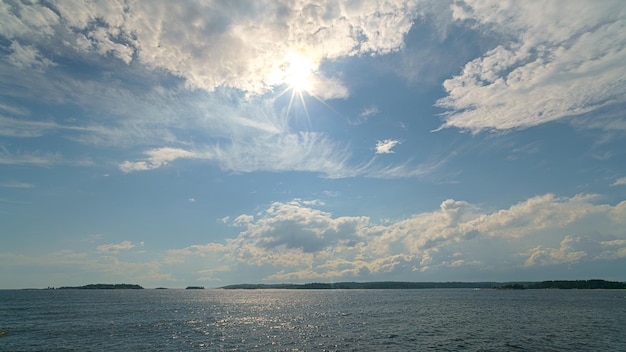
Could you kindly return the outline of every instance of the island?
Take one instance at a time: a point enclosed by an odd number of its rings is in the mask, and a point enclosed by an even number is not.
[[[56,288],[59,289],[143,289],[143,287],[139,285],[135,284],[89,284],[87,285],[70,287],[72,286],[67,286]]]
[[[201,290],[205,288],[202,286],[189,286],[185,288],[188,290],[193,289],[199,289]]]

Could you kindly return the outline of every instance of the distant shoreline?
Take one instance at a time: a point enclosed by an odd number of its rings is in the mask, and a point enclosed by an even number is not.
[[[622,282],[599,280],[565,280],[534,282],[397,282],[393,281],[387,282],[349,282],[327,283],[287,284],[239,284],[220,287],[222,289],[334,289],[420,289],[453,288],[494,289],[510,290],[533,289],[626,289],[626,282]]]
[[[145,289],[141,286],[136,284],[89,284],[82,286],[65,286],[57,288],[56,289],[64,290],[65,289]],[[47,289],[55,289],[50,287]]]
[[[540,289],[626,289],[626,282],[611,281],[596,279],[589,280],[554,280],[537,282],[533,281],[485,282],[415,282],[393,281],[369,282],[349,282],[290,284],[285,283],[277,284],[237,284],[224,286],[215,288],[228,290],[237,289],[273,289],[316,290],[351,289],[430,289],[453,288],[484,289],[509,290]],[[145,289],[137,284],[123,284],[91,284],[80,286],[69,286],[40,288],[24,288],[20,290],[78,290],[101,289],[107,290],[116,289]],[[191,290],[204,289],[204,286],[188,286],[184,289]],[[164,290],[169,288],[156,286],[155,290]]]

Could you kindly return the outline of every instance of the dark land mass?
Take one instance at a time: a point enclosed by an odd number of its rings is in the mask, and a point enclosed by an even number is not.
[[[503,290],[521,290],[525,289],[530,285],[535,284],[533,283],[529,283],[525,284],[519,283],[515,283],[511,284],[507,284],[499,286],[495,286],[494,289]]]
[[[202,286],[189,286],[185,288],[188,290],[191,289],[199,289],[201,290],[205,288]]]
[[[133,284],[88,284],[88,285],[72,287],[60,287],[57,289],[143,289],[143,287],[139,285]]]
[[[545,281],[531,284],[525,288],[532,289],[626,289],[626,282],[621,282],[600,280],[594,279],[596,280],[582,280],[568,281],[564,280],[556,281]]]
[[[349,282],[327,283],[287,284],[240,284],[221,287],[223,289],[421,289],[444,288],[463,288],[486,289],[508,289],[512,290],[525,289],[626,289],[626,283],[601,280],[578,280],[572,281],[562,280],[560,281],[526,282],[510,282],[506,283],[490,282]]]
[[[244,284],[224,286],[223,289],[414,289],[437,288],[492,288],[498,283],[492,282],[395,282],[391,281],[389,282],[349,282],[327,283],[288,284]]]

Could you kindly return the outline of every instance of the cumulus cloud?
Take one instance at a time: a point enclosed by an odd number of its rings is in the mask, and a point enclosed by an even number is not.
[[[58,50],[77,50],[83,54],[95,54],[120,60],[125,63],[137,62],[148,67],[165,70],[184,79],[189,87],[201,88],[211,91],[220,86],[228,86],[252,93],[261,93],[270,88],[269,79],[290,50],[304,51],[316,61],[366,53],[382,54],[402,48],[404,36],[409,30],[416,15],[416,3],[403,1],[345,3],[338,1],[324,1],[306,4],[289,1],[254,1],[244,5],[228,2],[202,2],[184,1],[173,4],[167,1],[134,2],[130,3],[121,0],[102,3],[19,3],[3,4],[0,13],[3,26],[0,30],[1,35],[14,41],[28,42]],[[36,62],[43,66],[45,58],[38,57],[33,49],[29,49],[30,61],[24,59],[16,62]],[[57,40],[48,40],[53,34]]]
[[[192,257],[219,258],[217,264],[232,267],[239,265],[262,268],[266,280],[308,280],[330,278],[351,278],[398,272],[415,272],[426,273],[436,270],[463,270],[470,267],[474,270],[499,270],[506,266],[513,268],[626,258],[626,239],[622,230],[626,223],[626,202],[613,205],[597,204],[597,196],[583,195],[561,198],[548,194],[531,198],[504,209],[488,211],[467,202],[450,199],[443,201],[437,210],[379,224],[364,216],[336,216],[320,209],[323,204],[308,204],[298,199],[285,203],[277,202],[255,215],[243,214],[230,221],[230,225],[243,230],[224,244],[212,244],[193,246],[171,252],[171,261],[190,261]],[[576,231],[582,235],[571,235]]]
[[[346,246],[350,248],[356,246],[362,240],[360,232],[369,219],[365,217],[345,217],[333,218],[331,214],[306,206],[300,199],[289,203],[274,203],[257,218],[250,216],[238,217],[233,224],[246,227],[231,244],[236,246],[240,259],[257,263],[261,261],[287,263],[291,262],[297,266],[303,261],[310,262],[315,254],[336,247]],[[266,256],[266,253],[282,253],[278,255]]]
[[[583,247],[592,243],[586,237],[574,236],[567,235],[561,242],[559,248],[554,249],[548,248],[544,248],[540,246],[532,249],[528,254],[529,258],[526,260],[525,265],[530,266],[540,264],[550,264],[569,263],[576,262],[588,255],[587,254]]]
[[[429,165],[383,165],[376,162],[357,164],[351,163],[350,144],[337,142],[322,132],[297,132],[286,114],[277,111],[276,94],[266,94],[282,83],[271,78],[281,70],[289,53],[297,51],[315,63],[311,93],[321,99],[346,97],[349,93],[340,76],[324,71],[324,62],[348,56],[386,54],[403,48],[404,39],[419,11],[416,3],[403,1],[344,3],[340,1],[300,2],[250,2],[247,7],[229,3],[183,1],[173,5],[169,2],[129,2],[115,0],[104,3],[13,3],[0,5],[0,37],[5,38],[7,52],[23,52],[21,61],[0,60],[7,70],[6,82],[15,81],[15,86],[0,87],[4,94],[18,98],[38,97],[38,103],[88,107],[76,118],[43,120],[38,116],[0,116],[0,136],[31,138],[58,133],[64,138],[87,145],[122,148],[146,146],[143,157],[119,159],[117,167],[125,173],[159,169],[183,158],[193,158],[214,163],[223,170],[233,172],[278,171],[305,171],[332,178],[360,176],[383,178],[418,177],[428,172]],[[59,164],[51,160],[0,157],[0,163],[18,163]],[[78,76],[65,65],[53,65],[63,59],[84,65],[86,74]],[[18,62],[46,70],[14,70]],[[377,112],[375,106],[363,110],[362,119]],[[173,155],[164,155],[168,149],[180,149]]]
[[[438,100],[437,105],[448,110],[443,116],[445,120],[443,127],[456,127],[474,132],[493,129],[502,130],[529,127],[570,116],[580,115],[605,108],[623,106],[626,94],[626,75],[622,64],[626,59],[626,36],[623,29],[626,24],[626,13],[622,1],[607,1],[600,4],[594,1],[558,2],[525,2],[477,1],[454,2],[453,15],[457,21],[465,21],[483,30],[496,32],[508,40],[481,56],[466,64],[461,73],[443,83],[448,96]]]
[[[587,258],[592,261],[595,260],[607,259],[626,258],[626,239],[607,241],[596,240],[585,236],[571,235],[567,235],[562,240],[558,248],[547,248],[543,246],[538,246],[532,249],[526,254],[528,258],[525,262],[525,266],[548,265],[567,263],[575,263]]]
[[[504,270],[521,270],[579,263],[622,261],[626,259],[626,238],[623,230],[626,225],[626,201],[613,205],[599,203],[597,197],[586,195],[559,197],[547,194],[531,198],[506,208],[487,211],[472,203],[452,199],[444,200],[436,210],[420,213],[404,218],[377,223],[367,216],[337,216],[324,210],[325,204],[297,199],[289,202],[276,202],[254,214],[244,214],[224,220],[238,233],[222,243],[199,244],[165,251],[158,260],[129,262],[120,259],[116,256],[137,246],[129,241],[98,246],[95,254],[65,250],[35,257],[0,252],[0,262],[15,265],[79,266],[95,272],[114,273],[119,277],[146,280],[174,280],[173,277],[217,281],[232,280],[233,272],[255,272],[255,280],[297,281],[369,278],[378,279],[395,275],[435,275],[444,271],[448,274],[474,272],[487,274]]]
[[[377,141],[376,146],[376,154],[385,154],[394,153],[393,148],[397,145],[401,143],[399,140],[385,139],[387,140],[381,140]]]

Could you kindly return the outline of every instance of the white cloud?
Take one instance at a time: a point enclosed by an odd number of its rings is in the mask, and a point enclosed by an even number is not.
[[[162,167],[175,160],[181,158],[193,158],[198,156],[193,152],[182,149],[165,147],[163,148],[154,149],[144,152],[149,157],[144,160],[134,162],[126,161],[119,165],[120,170],[126,173],[138,171],[143,171],[156,169]]]
[[[260,136],[247,139],[238,139],[229,144],[208,146],[200,153],[203,158],[217,162],[223,170],[239,172],[266,171],[302,171],[317,172],[330,177],[337,177],[352,176],[355,172],[346,164],[350,155],[345,147],[328,139],[325,135],[313,132],[302,132]]]
[[[243,280],[302,281],[321,279],[376,279],[409,275],[419,278],[431,275],[473,272],[477,277],[488,276],[496,272],[517,272],[551,266],[619,261],[626,259],[626,202],[613,205],[597,203],[598,197],[581,195],[561,198],[549,194],[531,198],[506,208],[486,211],[471,203],[450,199],[443,201],[437,210],[415,214],[407,218],[376,224],[368,216],[336,216],[321,209],[322,203],[297,200],[274,203],[253,216],[245,214],[228,221],[241,232],[222,243],[210,243],[169,250],[162,254],[155,253],[133,252],[134,262],[123,261],[116,256],[137,246],[129,241],[98,246],[95,253],[63,251],[35,256],[0,253],[0,265],[10,262],[12,266],[43,265],[49,268],[66,268],[71,265],[93,272],[145,282],[155,280],[188,280],[232,281],[235,272]],[[153,258],[154,253],[159,259],[142,262],[140,258]]]
[[[597,196],[580,195],[569,198],[559,198],[549,194],[531,198],[505,209],[486,212],[477,206],[466,202],[449,199],[442,202],[438,210],[414,215],[408,218],[377,224],[364,216],[335,216],[318,208],[319,204],[307,204],[300,200],[284,203],[274,203],[265,210],[255,215],[241,215],[233,220],[231,224],[243,228],[238,236],[227,241],[225,245],[212,243],[169,252],[180,261],[192,261],[194,257],[209,258],[232,268],[243,264],[262,269],[266,280],[303,280],[349,278],[398,272],[414,272],[427,273],[436,270],[498,270],[589,261],[604,261],[626,258],[626,239],[622,230],[626,224],[626,201],[616,205],[596,204]],[[575,230],[582,235],[571,235]]]
[[[30,111],[27,108],[19,106],[8,105],[0,103],[0,110],[4,111],[7,113],[14,115],[21,116],[25,116],[29,115]]]
[[[135,246],[132,242],[128,241],[123,241],[123,242],[116,244],[107,244],[98,246],[96,250],[100,252],[115,254],[119,253],[121,251],[129,250],[135,247]]]
[[[221,281],[221,279],[216,276],[220,274],[221,273],[228,272],[232,269],[228,266],[224,265],[219,265],[219,266],[209,269],[200,270],[195,273],[200,277],[198,277],[198,281]]]
[[[348,217],[332,218],[331,214],[310,207],[304,201],[296,200],[289,203],[274,203],[262,214],[260,219],[255,219],[247,216],[245,222],[238,217],[235,223],[246,228],[235,242],[239,243],[241,247],[252,254],[261,254],[260,257],[239,256],[248,260],[264,260],[261,253],[266,250],[272,251],[275,249],[286,253],[294,251],[305,256],[309,253],[318,252],[339,244],[353,246],[360,241],[359,230],[370,220],[365,217]],[[298,261],[297,256],[293,256],[291,260]]]
[[[365,108],[361,111],[360,116],[366,119],[372,116],[378,115],[380,111],[379,110],[376,106],[370,106]]]
[[[304,4],[296,2],[256,1],[245,6],[229,2],[224,3],[183,1],[173,4],[169,1],[127,2],[119,0],[101,3],[67,2],[54,4],[54,12],[44,4],[17,3],[0,7],[0,18],[5,25],[0,29],[0,34],[14,41],[28,42],[59,51],[77,51],[83,54],[94,54],[118,59],[125,63],[138,62],[148,67],[165,70],[186,80],[188,86],[211,91],[220,86],[227,86],[253,93],[262,93],[268,89],[271,74],[290,50],[304,51],[316,61],[366,53],[387,53],[400,48],[416,14],[416,4],[411,1],[363,2],[347,4],[337,1]],[[342,95],[341,88],[332,95]]]
[[[44,135],[46,131],[53,129],[57,127],[54,123],[39,122],[22,120],[6,117],[0,115],[0,136],[15,137],[27,138],[32,137],[38,137]]]
[[[57,133],[72,141],[100,147],[177,146],[184,153],[171,156],[159,155],[168,147],[148,149],[143,157],[121,159],[117,168],[126,173],[158,169],[182,158],[192,158],[214,163],[224,170],[233,172],[280,171],[312,172],[331,178],[360,176],[390,178],[422,176],[427,165],[382,165],[376,162],[352,165],[349,143],[339,143],[322,133],[292,131],[290,117],[278,112],[274,95],[256,95],[272,89],[271,73],[281,66],[287,53],[294,50],[305,53],[316,63],[352,55],[386,53],[400,48],[416,14],[416,4],[398,1],[347,6],[333,1],[304,5],[290,2],[280,5],[274,2],[241,8],[232,4],[159,3],[109,1],[105,3],[57,4],[52,12],[43,4],[16,3],[10,8],[0,8],[0,15],[8,27],[0,29],[0,34],[14,42],[42,53],[54,53],[55,57],[77,60],[96,70],[104,57],[108,65],[101,75],[77,77],[63,65],[49,67],[46,76],[41,73],[18,74],[9,69],[7,81],[15,80],[19,89],[6,89],[5,94],[22,98],[38,95],[44,105],[70,103],[74,106],[90,107],[78,118],[67,118],[63,121],[42,121],[38,115],[27,118],[0,117],[0,134],[12,137],[38,137]],[[312,79],[318,83],[310,92],[320,98],[346,97],[348,93],[340,79],[318,69]],[[0,163],[28,163],[27,159],[1,158]],[[134,80],[147,82],[147,86],[122,84]],[[213,92],[188,91],[184,85]],[[244,93],[216,87],[231,87],[250,93]],[[363,111],[366,115],[375,113],[375,106]]]
[[[606,1],[599,3],[594,1],[558,2],[529,2],[475,1],[456,2],[453,6],[455,19],[498,33],[504,38],[510,39],[476,59],[466,64],[462,72],[443,83],[448,95],[438,101],[437,105],[449,110],[444,116],[445,124],[441,127],[456,127],[476,132],[487,129],[505,129],[524,128],[567,117],[584,114],[607,107],[623,106],[626,101],[626,74],[622,63],[626,61],[626,35],[623,29],[626,24],[626,11],[621,1]]]
[[[76,126],[62,125],[52,121],[34,121],[21,118],[17,118],[7,117],[0,115],[0,136],[24,138],[33,138],[42,136],[51,131],[57,130],[78,131],[86,132],[90,129]]]
[[[5,60],[14,66],[20,69],[28,69],[40,71],[44,71],[47,67],[57,65],[49,59],[42,56],[34,46],[28,45],[22,46],[18,41],[13,41],[10,46],[11,53],[5,57]]]
[[[11,188],[26,189],[34,188],[36,186],[35,185],[30,183],[24,182],[19,182],[14,181],[10,182],[5,182],[0,184],[1,187]]]
[[[352,125],[360,125],[366,122],[372,117],[377,115],[380,113],[379,109],[375,106],[369,106],[364,108],[363,108],[357,117],[351,118],[347,121]]]
[[[619,186],[626,185],[626,177],[623,177],[618,179],[610,186]]]
[[[50,283],[51,279],[64,286],[77,285],[85,285],[84,276],[76,275],[76,271],[67,268],[79,268],[89,275],[91,282],[135,282],[143,284],[153,282],[174,281],[173,275],[161,273],[161,264],[155,260],[143,261],[127,261],[121,260],[112,255],[114,251],[93,253],[89,252],[77,252],[67,249],[47,253],[34,255],[29,255],[9,253],[0,253],[0,267],[39,267],[46,268],[41,274],[34,273],[26,278],[13,278],[14,282],[22,282],[29,287],[38,287],[44,283]],[[7,272],[7,278],[14,274]]]
[[[325,134],[314,132],[257,134],[239,130],[240,134],[227,143],[209,144],[202,146],[196,145],[196,150],[192,151],[176,148],[156,148],[143,153],[148,157],[133,161],[125,161],[117,166],[124,173],[152,170],[163,167],[180,158],[196,159],[214,163],[225,171],[241,173],[260,171],[280,172],[285,171],[300,171],[317,173],[324,177],[333,178],[340,178],[361,176],[387,179],[420,177],[430,174],[447,162],[447,158],[443,158],[434,163],[414,164],[410,162],[399,164],[383,164],[376,157],[363,164],[355,165],[350,162],[351,154],[346,145],[330,140]],[[378,141],[375,154],[393,153],[392,147],[402,142],[395,140]]]
[[[210,243],[203,245],[192,245],[185,248],[168,250],[163,261],[166,264],[179,264],[184,263],[196,257],[204,259],[208,257],[214,257],[220,255],[224,255],[228,248],[225,245],[216,243]],[[204,262],[204,266],[208,263]]]
[[[46,167],[59,164],[64,163],[63,157],[58,153],[30,152],[20,152],[12,153],[4,147],[0,145],[0,165],[4,164],[9,165],[30,165]]]
[[[592,260],[626,258],[626,240],[599,241],[585,236],[567,235],[562,240],[558,248],[548,248],[541,246],[534,247],[526,254],[528,258],[525,263],[525,266],[545,265],[549,265],[565,263],[576,263],[588,257]]]
[[[391,149],[402,142],[398,141],[400,140],[385,139],[387,140],[382,140],[377,141],[376,146],[376,154],[386,154],[393,153],[395,152]]]

